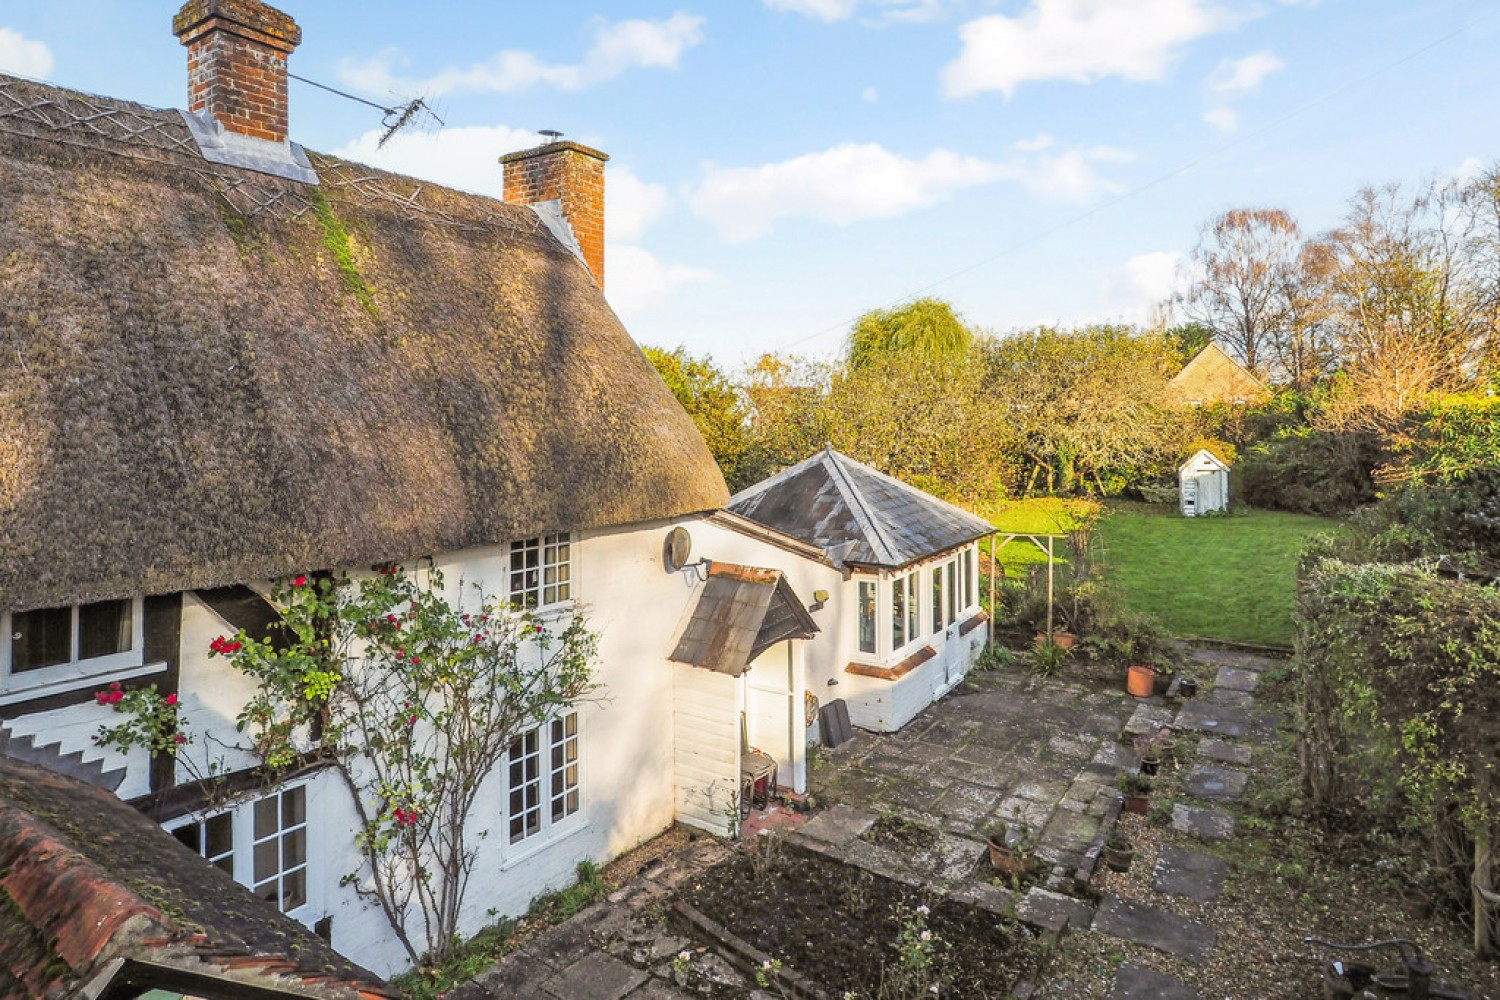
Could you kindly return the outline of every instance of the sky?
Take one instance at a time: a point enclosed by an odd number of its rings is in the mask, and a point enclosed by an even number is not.
[[[382,112],[293,81],[291,136],[303,146],[498,197],[503,153],[537,144],[541,128],[606,151],[606,296],[638,342],[710,355],[731,370],[767,351],[837,353],[855,316],[923,293],[947,299],[970,324],[1000,334],[1041,324],[1150,321],[1154,306],[1183,282],[1185,260],[1206,220],[1229,207],[1284,207],[1310,235],[1335,226],[1361,186],[1467,175],[1500,162],[1500,0],[613,0],[529,2],[282,0],[304,31],[290,71],[387,106],[421,95],[445,123],[405,131],[377,150]],[[0,0],[0,70],[164,108],[186,104],[186,55],[169,28],[178,3],[152,0]]]

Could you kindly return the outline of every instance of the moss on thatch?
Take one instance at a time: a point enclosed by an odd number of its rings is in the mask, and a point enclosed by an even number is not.
[[[16,608],[212,586],[312,569],[404,559],[544,533],[641,522],[719,506],[726,498],[721,477],[694,427],[621,326],[583,265],[551,237],[530,210],[314,155],[320,188],[203,162],[177,115],[0,77],[0,396],[0,606]],[[28,102],[29,115],[5,115],[7,94]],[[73,113],[90,116],[89,128],[66,124]],[[344,236],[334,249],[330,219]]]

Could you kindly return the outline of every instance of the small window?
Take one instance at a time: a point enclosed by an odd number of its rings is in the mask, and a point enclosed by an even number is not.
[[[511,603],[519,607],[534,609],[565,603],[571,599],[571,534],[563,533],[513,542],[510,548],[509,593]]]
[[[252,891],[260,897],[277,904],[284,913],[302,906],[307,902],[307,827],[305,787],[299,786],[254,802],[252,853],[253,858]]]
[[[513,738],[508,751],[507,780],[507,808],[509,843],[516,844],[540,834],[548,827],[553,826],[579,813],[581,809],[580,740],[578,712],[570,711],[545,725],[531,729]],[[546,769],[543,769],[543,740],[546,740]],[[544,820],[544,801],[547,807]]]
[[[907,628],[908,618],[907,614],[908,594],[905,578],[899,577],[892,580],[892,650],[898,649],[905,645],[908,639]]]
[[[975,550],[971,548],[963,550],[961,564],[963,600],[963,605],[965,609],[973,607],[975,603],[974,590],[975,586],[974,571],[974,562]]]
[[[955,622],[957,613],[956,600],[958,592],[956,584],[957,574],[957,560],[950,560],[945,566],[946,588],[946,595],[947,599],[945,623],[950,626]]]
[[[233,813],[225,812],[175,829],[171,832],[179,841],[215,866],[233,876],[235,872],[234,859]]]
[[[872,654],[876,652],[876,616],[877,590],[875,581],[860,580],[858,584],[858,639],[860,652]]]
[[[43,608],[0,615],[0,662],[10,680],[9,688],[35,687],[77,678],[85,678],[140,664],[139,648],[142,644],[138,599],[122,599],[68,607]]]

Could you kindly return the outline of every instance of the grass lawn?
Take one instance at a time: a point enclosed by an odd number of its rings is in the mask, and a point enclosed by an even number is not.
[[[1242,511],[1226,517],[1184,518],[1172,507],[1121,502],[1113,504],[1095,532],[1097,569],[1118,589],[1129,609],[1157,614],[1172,634],[1287,646],[1292,638],[1291,614],[1298,552],[1309,536],[1337,528],[1337,520],[1258,510]]]

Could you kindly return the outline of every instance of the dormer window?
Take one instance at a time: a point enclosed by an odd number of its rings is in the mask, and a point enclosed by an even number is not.
[[[15,690],[107,674],[118,669],[141,665],[143,648],[141,599],[123,599],[79,605],[12,612],[0,617],[0,658],[6,689]]]

